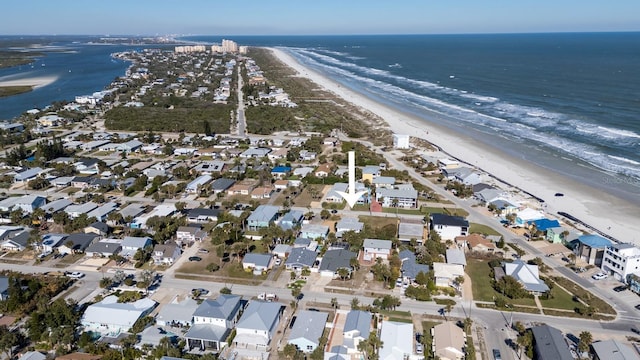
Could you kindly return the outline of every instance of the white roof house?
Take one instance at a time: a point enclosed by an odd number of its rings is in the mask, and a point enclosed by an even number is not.
[[[386,360],[409,359],[417,359],[423,357],[413,356],[413,344],[414,340],[412,323],[403,323],[391,321],[383,321],[381,327],[380,339],[383,344],[379,351],[379,360]]]
[[[325,328],[328,317],[328,313],[315,311],[302,310],[297,313],[296,320],[291,330],[288,343],[296,346],[301,351],[305,353],[309,353],[314,351],[318,347]]]
[[[456,278],[460,276],[464,276],[464,267],[459,264],[451,264],[434,262],[433,267],[436,286],[445,287],[451,286],[453,282]]]
[[[157,303],[150,299],[144,298],[132,303],[118,303],[118,298],[115,296],[108,296],[99,302],[88,306],[81,320],[81,323],[85,331],[91,331],[103,335],[112,336],[116,336],[121,333],[128,331],[137,320],[151,312]]]

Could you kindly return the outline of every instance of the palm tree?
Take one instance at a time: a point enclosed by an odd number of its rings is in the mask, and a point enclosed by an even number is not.
[[[580,351],[579,355],[581,359],[582,358],[581,354],[588,351],[590,346],[593,341],[593,337],[591,333],[588,331],[583,331],[579,334],[579,338],[578,349]]]

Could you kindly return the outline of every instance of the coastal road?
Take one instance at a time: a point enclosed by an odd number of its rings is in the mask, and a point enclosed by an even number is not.
[[[238,104],[237,115],[237,125],[238,135],[242,137],[246,137],[246,123],[244,111],[245,106],[244,105],[242,88],[243,86],[243,82],[240,69],[238,70],[237,89]]]

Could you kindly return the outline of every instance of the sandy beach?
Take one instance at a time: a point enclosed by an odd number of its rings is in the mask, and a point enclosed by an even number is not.
[[[0,87],[17,86],[30,86],[34,88],[34,89],[48,85],[56,81],[58,77],[54,76],[49,76],[45,77],[37,77],[14,79],[9,79],[9,77],[4,77],[0,78]]]
[[[517,159],[465,136],[386,106],[347,88],[318,73],[303,66],[281,49],[270,48],[274,55],[285,64],[297,71],[299,75],[308,79],[359,107],[363,107],[384,119],[394,133],[405,134],[421,138],[439,147],[444,151],[494,176],[544,200],[544,209],[550,214],[555,214],[559,211],[568,213],[597,229],[623,242],[630,242],[640,245],[640,225],[637,220],[640,216],[640,206],[625,200],[576,182],[559,174],[530,163]],[[556,197],[555,193],[564,193],[563,197]]]

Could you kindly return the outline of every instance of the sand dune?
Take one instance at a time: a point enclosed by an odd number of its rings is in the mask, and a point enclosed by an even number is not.
[[[571,180],[561,175],[525,161],[521,161],[497,150],[479,143],[470,138],[383,105],[338,84],[326,77],[303,66],[292,57],[280,49],[270,49],[281,61],[298,72],[300,76],[305,77],[357,106],[365,108],[384,119],[393,132],[422,138],[438,146],[450,154],[486,172],[534,195],[546,201],[531,205],[539,206],[552,215],[560,211],[568,213],[599,230],[624,242],[633,242],[640,245],[640,224],[637,220],[640,216],[640,206]],[[553,196],[558,192],[565,195],[561,197]]]

